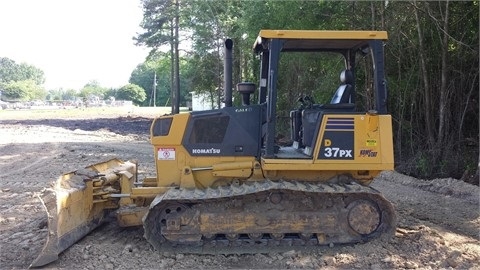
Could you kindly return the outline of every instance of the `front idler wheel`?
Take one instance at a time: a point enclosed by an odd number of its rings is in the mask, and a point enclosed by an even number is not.
[[[375,232],[380,225],[381,221],[381,214],[379,209],[377,205],[370,201],[364,200],[356,200],[348,205],[349,212],[348,213],[348,223],[351,229],[357,233],[363,236],[367,236]]]

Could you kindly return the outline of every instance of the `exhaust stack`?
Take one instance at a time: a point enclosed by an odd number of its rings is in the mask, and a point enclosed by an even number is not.
[[[233,52],[232,47],[233,49],[233,40],[231,39],[226,39],[224,45],[224,77],[225,99],[225,107],[232,107],[232,70]]]

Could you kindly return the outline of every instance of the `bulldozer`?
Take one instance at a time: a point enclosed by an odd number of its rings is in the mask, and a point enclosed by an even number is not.
[[[387,91],[384,70],[384,45],[388,37],[386,31],[265,30],[261,30],[252,48],[259,60],[260,80],[257,84],[243,81],[235,85],[243,104],[233,107],[232,65],[233,43],[231,39],[225,39],[224,53],[225,107],[216,109],[160,116],[153,120],[150,129],[150,139],[154,152],[156,176],[140,179],[136,162],[113,159],[59,176],[53,188],[45,190],[42,201],[48,215],[48,238],[41,253],[30,266],[42,266],[58,259],[58,255],[104,222],[107,215],[115,214],[119,226],[143,226],[145,239],[156,249],[169,246],[181,251],[196,252],[261,252],[283,246],[313,246],[362,243],[383,236],[391,236],[395,231],[396,217],[393,205],[369,185],[382,170],[393,170],[394,162],[391,116],[387,112]],[[286,121],[290,136],[282,141],[278,137],[280,123],[278,98],[280,81],[287,80],[281,71],[280,58],[290,53],[333,54],[343,59],[338,89],[321,89],[332,98],[318,105],[311,96],[304,95],[299,98],[299,105],[289,111],[282,119]],[[366,59],[370,66],[362,68],[365,88],[358,82],[359,62]],[[359,97],[368,90],[371,96],[370,109],[360,102]]]

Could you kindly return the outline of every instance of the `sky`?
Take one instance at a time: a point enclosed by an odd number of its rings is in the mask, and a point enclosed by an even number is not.
[[[102,87],[120,87],[127,84],[131,73],[139,63],[143,63],[148,54],[149,48],[136,46],[132,38],[142,31],[140,24],[143,16],[140,0],[0,0],[0,57],[7,57],[18,63],[26,63],[34,66],[44,71],[46,80],[44,85],[47,90],[60,88],[67,89],[80,89],[90,81],[97,80]]]

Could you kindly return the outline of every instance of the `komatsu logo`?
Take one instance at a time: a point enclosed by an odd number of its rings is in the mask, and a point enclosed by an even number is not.
[[[221,150],[219,149],[211,148],[209,149],[192,149],[192,153],[195,154],[220,154]]]

